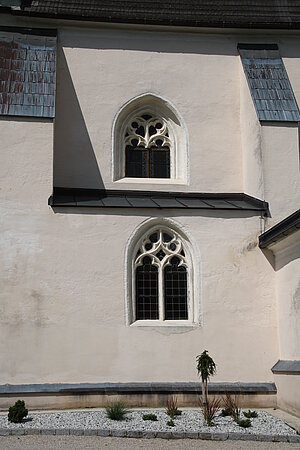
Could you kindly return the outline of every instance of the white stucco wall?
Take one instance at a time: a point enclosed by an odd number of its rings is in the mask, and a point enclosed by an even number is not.
[[[0,357],[0,383],[168,381],[196,381],[195,356],[205,349],[209,350],[219,367],[214,381],[266,382],[274,380],[270,369],[279,357],[275,272],[257,246],[257,239],[263,228],[260,217],[245,213],[207,212],[152,212],[148,210],[117,210],[51,209],[46,204],[52,189],[53,123],[17,119],[0,120],[1,145],[1,250]],[[147,184],[147,189],[205,192],[244,192],[269,200],[272,214],[276,221],[296,209],[299,184],[296,160],[298,142],[295,128],[266,127],[259,131],[242,74],[236,47],[238,42],[249,41],[254,38],[245,35],[133,31],[98,26],[98,29],[59,27],[57,77],[57,112],[54,127],[54,182],[55,186],[124,189],[145,189],[145,184],[113,183],[112,178],[112,124],[117,113],[128,100],[146,92],[166,98],[178,110],[187,128],[190,171],[188,184]],[[124,254],[129,237],[144,220],[162,213],[175,220],[193,236],[200,253],[200,288],[196,297],[202,317],[201,325],[190,328],[154,328],[125,327]],[[294,77],[298,66],[293,60],[290,69]],[[255,131],[255,144],[248,144]],[[262,132],[262,145],[260,154],[260,136]],[[277,39],[269,35],[268,42]]]

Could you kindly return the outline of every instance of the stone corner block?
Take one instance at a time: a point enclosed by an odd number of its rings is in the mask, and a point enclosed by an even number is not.
[[[243,440],[248,441],[258,441],[259,439],[259,435],[257,434],[246,434],[245,433],[244,438]]]
[[[212,440],[212,433],[208,432],[199,432],[199,439],[206,440]]]
[[[182,431],[176,431],[172,432],[172,438],[175,439],[184,439],[185,437],[185,433]]]
[[[56,435],[60,435],[64,436],[65,435],[69,435],[70,433],[69,429],[56,429]]]
[[[111,436],[114,437],[126,437],[127,433],[127,431],[125,430],[111,430]]]
[[[293,443],[300,443],[300,435],[289,435],[288,437],[287,435],[288,442]]]
[[[185,438],[190,439],[198,439],[199,437],[199,433],[197,432],[185,432]]]
[[[24,428],[20,428],[18,429],[12,429],[11,431],[11,435],[16,436],[24,435],[25,434],[25,430]]]
[[[221,433],[213,433],[212,436],[212,440],[217,441],[224,441],[228,439],[228,433],[224,432],[219,432]]]
[[[274,442],[274,435],[262,434],[261,433],[258,437],[258,440],[262,442]]]
[[[141,431],[132,430],[128,430],[127,433],[127,437],[132,438],[141,438],[143,435]]]
[[[70,435],[77,436],[82,436],[84,434],[84,430],[82,429],[70,429]]]
[[[165,439],[172,439],[172,432],[166,431],[168,432],[163,431],[159,431],[156,433],[156,437],[158,438]]]
[[[8,429],[0,429],[0,436],[6,436],[10,435],[10,430]]]
[[[40,429],[40,434],[43,435],[54,435],[55,433],[55,429],[42,429],[41,431]]]
[[[97,436],[97,434],[98,434],[96,429],[85,429],[84,432],[84,436]]]
[[[108,437],[111,436],[111,430],[103,429],[98,429],[97,432],[98,436],[104,437]]]
[[[41,434],[41,430],[39,429],[33,428],[29,428],[25,430],[25,434],[28,435],[39,435]]]
[[[228,435],[228,439],[231,440],[245,440],[245,434],[241,433],[233,432],[229,432]]]
[[[144,431],[143,433],[142,431],[142,436],[141,436],[142,438],[151,439],[156,438],[157,432],[153,431]]]

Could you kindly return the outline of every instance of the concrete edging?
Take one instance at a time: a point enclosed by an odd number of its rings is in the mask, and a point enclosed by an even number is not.
[[[232,432],[227,433],[199,432],[160,431],[156,432],[152,431],[116,430],[94,429],[37,429],[31,428],[28,429],[22,428],[16,429],[0,429],[0,436],[12,436],[35,435],[86,436],[114,437],[135,438],[140,438],[151,439],[155,438],[166,439],[194,439],[218,441],[235,440],[269,442],[279,442],[300,443],[300,435],[279,435],[257,434],[236,433]]]

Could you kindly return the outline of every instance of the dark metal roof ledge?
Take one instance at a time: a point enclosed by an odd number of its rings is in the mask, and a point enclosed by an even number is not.
[[[295,212],[262,234],[259,238],[259,247],[263,249],[268,247],[268,246],[277,242],[283,239],[296,231],[300,228],[300,209]]]
[[[112,208],[156,208],[161,209],[165,208],[180,209],[198,209],[248,211],[259,212],[269,216],[269,210],[268,203],[256,198],[243,193],[199,193],[177,192],[144,191],[122,190],[108,190],[86,189],[54,187],[52,196],[49,198],[48,203],[51,207],[89,207]]]

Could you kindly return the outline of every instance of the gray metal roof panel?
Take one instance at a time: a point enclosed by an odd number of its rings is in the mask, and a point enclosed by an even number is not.
[[[280,56],[278,48],[276,44],[259,45],[251,44],[239,44],[238,46],[244,70],[248,83],[253,101],[260,121],[300,121],[300,115],[298,107],[288,76],[283,62]]]
[[[261,212],[269,215],[268,204],[260,200],[242,193],[224,194],[215,194],[211,193],[207,194],[200,193],[172,192],[112,190],[78,189],[54,187],[53,194],[49,199],[49,205],[54,207],[59,206],[107,207],[132,208],[165,208],[188,209],[211,209],[215,210],[219,209],[234,210],[246,210]]]
[[[151,198],[139,197],[126,197],[129,203],[132,207],[138,207],[136,208],[146,207],[144,208],[158,207],[158,206]]]
[[[159,207],[164,208],[186,208],[186,206],[181,202],[180,202],[175,198],[164,198],[153,196],[152,195],[152,199]]]

